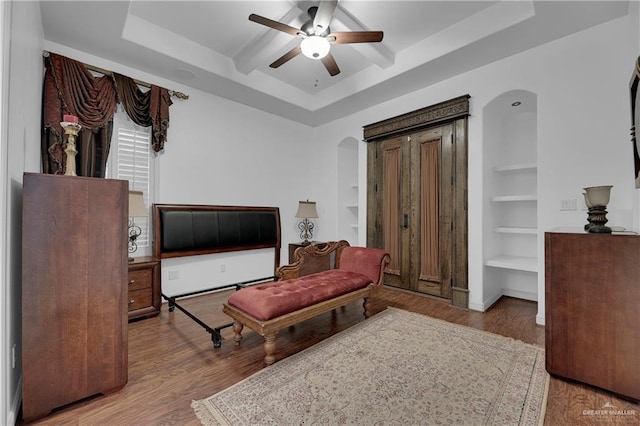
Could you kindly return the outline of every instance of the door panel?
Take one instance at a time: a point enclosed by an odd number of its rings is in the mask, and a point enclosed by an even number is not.
[[[451,171],[451,147],[452,125],[447,125],[418,133],[412,137],[412,200],[412,204],[418,213],[412,231],[414,244],[412,251],[416,253],[416,265],[413,277],[416,291],[442,297],[450,297],[451,261]]]
[[[453,170],[451,148],[452,125],[445,125],[406,136],[391,138],[378,143],[376,159],[378,194],[376,201],[379,205],[377,212],[382,234],[381,245],[391,254],[391,262],[385,271],[384,283],[386,284],[441,297],[451,297],[451,227],[452,197],[451,174]]]
[[[403,142],[403,138],[395,138],[384,142],[379,145],[380,151],[378,158],[380,162],[379,168],[382,172],[379,191],[382,197],[381,202],[382,207],[379,211],[381,215],[382,233],[382,247],[390,253],[391,261],[385,271],[384,281],[390,285],[402,287],[404,282],[408,282],[409,258],[406,254],[408,235],[406,231],[407,222],[405,218],[403,208],[406,191],[408,174],[405,169],[408,157],[404,152],[408,148]]]

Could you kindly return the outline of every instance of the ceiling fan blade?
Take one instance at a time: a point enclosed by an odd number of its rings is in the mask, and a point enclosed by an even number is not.
[[[363,43],[378,42],[382,41],[383,37],[383,31],[353,31],[351,32],[338,32],[332,33],[327,37],[333,37],[336,39],[332,43],[336,44],[359,43]]]
[[[319,5],[313,21],[314,30],[316,35],[320,35],[326,33],[332,19],[335,8],[337,4],[337,0],[333,1],[321,1]]]
[[[321,59],[321,61],[331,76],[334,76],[340,73],[340,70],[334,58],[331,53],[328,53],[325,57]]]
[[[295,57],[301,53],[301,49],[300,46],[296,46],[271,64],[269,66],[272,68],[277,68]]]
[[[293,36],[297,36],[300,31],[299,29],[293,27],[286,24],[263,17],[259,15],[254,14],[250,14],[248,20],[252,21],[283,32],[289,34]]]

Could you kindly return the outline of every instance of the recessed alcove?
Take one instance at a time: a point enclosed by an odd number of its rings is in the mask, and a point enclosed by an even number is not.
[[[353,245],[358,245],[358,215],[359,211],[358,198],[358,140],[352,137],[347,137],[340,142],[337,149],[337,234],[340,239],[344,239],[348,241]]]
[[[538,301],[538,274],[540,270],[540,261],[537,255],[538,251],[537,154],[537,94],[523,90],[513,90],[501,94],[488,103],[483,110],[483,183],[485,196],[483,202],[483,249],[484,257],[483,280],[483,308],[488,308],[503,295]]]

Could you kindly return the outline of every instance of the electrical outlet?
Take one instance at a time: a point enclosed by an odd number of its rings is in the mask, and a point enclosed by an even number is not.
[[[172,270],[168,271],[168,279],[171,280],[175,280],[180,278],[180,274],[178,270]]]

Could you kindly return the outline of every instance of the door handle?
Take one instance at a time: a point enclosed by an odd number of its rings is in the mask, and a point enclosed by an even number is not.
[[[409,218],[407,213],[403,214],[403,228],[407,229],[409,225]]]

